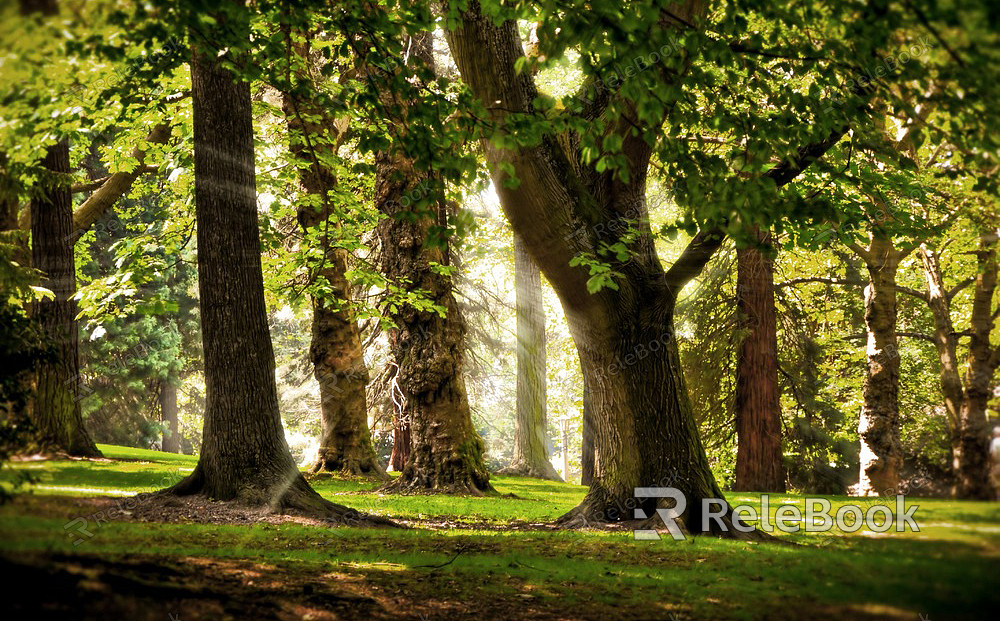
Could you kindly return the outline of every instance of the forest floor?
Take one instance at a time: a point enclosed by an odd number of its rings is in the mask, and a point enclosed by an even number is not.
[[[554,530],[548,523],[574,506],[585,494],[582,486],[513,477],[493,477],[501,497],[398,496],[374,493],[372,481],[321,477],[311,479],[318,491],[335,502],[402,521],[408,529],[333,528],[300,520],[267,519],[218,524],[141,521],[140,493],[167,486],[189,473],[197,462],[191,457],[101,445],[108,460],[16,462],[0,478],[9,482],[17,472],[30,472],[37,480],[0,509],[0,565],[6,593],[0,605],[5,619],[102,619],[184,621],[196,619],[738,619],[989,619],[1000,607],[1000,504],[916,499],[919,533],[837,532],[781,535],[802,545],[759,544],[711,539],[636,541],[628,531]],[[771,514],[778,503],[803,503],[801,495],[772,495]],[[871,504],[872,500],[829,497],[835,508],[844,503]],[[748,494],[728,494],[731,503],[755,504]],[[107,509],[125,509],[108,521]]]

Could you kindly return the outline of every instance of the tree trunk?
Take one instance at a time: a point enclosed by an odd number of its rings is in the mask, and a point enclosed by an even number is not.
[[[33,316],[57,350],[55,360],[36,364],[35,397],[30,413],[39,435],[38,440],[43,451],[64,452],[72,456],[97,457],[102,456],[83,426],[80,399],[79,336],[76,318],[77,313],[72,210],[71,194],[65,177],[70,172],[69,145],[65,140],[49,148],[41,165],[54,175],[42,187],[44,195],[31,200],[32,263],[34,267],[45,274],[40,284],[54,293],[54,299],[43,299],[33,305]]]
[[[584,388],[582,422],[582,444],[581,467],[581,485],[591,486],[595,473],[596,451],[592,399],[589,393],[586,375],[584,375]]]
[[[615,106],[601,107],[600,99],[592,102],[610,132],[616,133],[628,180],[613,170],[597,170],[593,162],[581,161],[575,135],[546,135],[530,145],[509,146],[509,141],[485,139],[481,142],[503,210],[515,231],[559,297],[578,351],[593,401],[597,463],[594,480],[582,504],[561,519],[562,524],[575,525],[632,518],[637,487],[673,487],[685,496],[686,506],[681,515],[689,530],[745,538],[764,538],[759,532],[741,533],[712,521],[702,525],[702,499],[722,498],[701,443],[683,378],[673,330],[673,314],[678,293],[702,268],[722,242],[723,234],[714,228],[698,233],[671,268],[665,272],[655,251],[644,194],[651,150],[629,101],[615,97]],[[488,120],[502,139],[510,115],[533,114],[538,90],[529,73],[516,69],[524,54],[516,22],[497,24],[473,3],[448,33],[450,49],[464,80],[489,113]],[[616,284],[591,294],[590,273],[573,259],[619,242],[627,247],[627,259],[612,258]],[[801,147],[794,161],[784,162],[763,174],[781,188],[840,139],[841,129],[811,145]],[[697,22],[703,5],[672,5],[676,21]],[[669,507],[667,498],[645,497],[638,504],[648,517],[653,507]],[[618,237],[624,220],[637,234]]]
[[[161,409],[161,422],[165,423],[167,428],[164,432],[160,450],[170,453],[181,453],[178,419],[177,396],[177,385],[169,379],[162,381],[159,398]]]
[[[396,472],[402,472],[410,455],[412,443],[409,414],[404,411],[403,413],[395,412],[393,418],[393,446],[390,458],[391,469]]]
[[[447,225],[448,208],[434,187],[434,178],[413,169],[413,162],[400,152],[378,152],[376,156],[375,206],[386,216],[379,225],[382,270],[390,283],[409,293],[423,296],[445,311],[443,316],[433,311],[421,311],[406,303],[390,306],[387,315],[396,326],[389,333],[390,352],[398,369],[395,378],[410,426],[410,454],[398,479],[389,485],[393,491],[433,490],[438,492],[479,494],[493,491],[484,459],[485,445],[473,425],[464,381],[465,321],[453,295],[451,278],[435,269],[434,265],[451,266],[449,244],[425,244],[433,227]],[[411,38],[412,59],[433,69],[433,38],[428,32]],[[392,149],[405,142],[400,134],[393,142]],[[405,122],[398,131],[405,132]]]
[[[211,499],[277,511],[286,511],[322,517],[333,521],[350,520],[358,514],[352,510],[325,500],[312,489],[297,468],[286,442],[279,413],[273,349],[268,329],[264,296],[255,185],[254,149],[250,84],[234,76],[223,63],[240,63],[243,59],[217,54],[203,33],[191,32],[195,194],[199,285],[206,391],[203,442],[198,465],[190,476],[166,491],[178,495],[200,494]],[[224,25],[243,39],[249,36],[249,26],[238,17]],[[221,28],[212,34],[225,38]]]
[[[955,479],[954,495],[959,498],[988,500],[992,498],[988,476],[987,403],[992,394],[992,383],[1000,352],[990,347],[990,335],[993,323],[993,295],[996,287],[997,267],[995,254],[996,236],[992,231],[982,235],[977,256],[977,272],[972,312],[970,320],[971,331],[966,373],[963,382],[957,350],[958,338],[951,316],[952,295],[944,286],[939,254],[923,244],[919,249],[928,286],[927,299],[934,321],[934,339],[939,355],[942,392],[948,417]]]
[[[514,240],[517,337],[516,351],[517,363],[516,416],[515,440],[512,465],[503,473],[554,480],[562,480],[550,461],[547,448],[548,444],[546,392],[546,353],[545,320],[540,272],[515,234]]]
[[[347,277],[348,251],[332,244],[338,232],[330,219],[336,212],[332,197],[337,181],[334,171],[323,163],[335,159],[339,133],[336,121],[308,102],[298,101],[286,94],[283,106],[289,128],[291,152],[309,166],[300,170],[299,179],[303,189],[314,200],[302,201],[298,208],[298,220],[305,233],[323,246],[323,261],[314,278],[326,282],[330,290],[328,297],[312,297],[313,316],[310,355],[320,389],[322,428],[318,458],[312,468],[312,472],[339,472],[351,475],[370,474],[380,478],[388,478],[376,456],[369,429],[366,390],[369,379],[360,333],[352,307],[351,284]]]
[[[747,333],[741,344],[736,373],[735,415],[738,444],[734,491],[782,492],[786,490],[781,438],[780,386],[778,380],[776,317],[774,297],[773,260],[764,252],[752,246],[737,250],[737,300],[740,328]],[[754,228],[753,235],[759,243],[768,246],[771,241],[770,233]]]
[[[872,231],[870,244],[862,256],[868,269],[869,283],[865,289],[865,319],[867,335],[867,369],[863,390],[863,401],[858,430],[861,444],[858,494],[879,496],[891,495],[898,491],[900,471],[903,459],[900,438],[900,420],[898,400],[900,363],[896,331],[897,313],[896,276],[902,253],[894,247],[893,240],[876,228]]]
[[[492,490],[483,456],[485,447],[473,425],[464,380],[464,319],[454,297],[450,278],[433,270],[432,263],[449,266],[448,250],[424,245],[433,222],[419,216],[415,221],[399,215],[415,208],[409,197],[416,195],[424,178],[418,175],[400,158],[380,153],[376,157],[376,205],[387,216],[379,225],[382,254],[382,269],[389,281],[408,291],[421,294],[446,311],[443,317],[433,311],[420,311],[407,304],[389,311],[388,315],[395,325],[389,334],[390,353],[398,369],[395,380],[401,392],[404,415],[410,422],[410,454],[399,478],[390,485],[395,491],[416,490],[478,494]],[[424,207],[433,211],[439,224],[447,218],[445,205],[440,203]]]

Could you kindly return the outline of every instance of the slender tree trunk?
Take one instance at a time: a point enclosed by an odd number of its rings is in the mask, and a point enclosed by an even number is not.
[[[97,457],[101,454],[83,426],[80,400],[79,341],[75,295],[76,291],[71,193],[65,177],[70,171],[68,142],[63,141],[49,148],[42,164],[54,176],[43,187],[44,195],[31,201],[32,260],[34,267],[46,274],[40,284],[54,293],[54,298],[41,300],[34,304],[33,314],[46,335],[56,347],[57,355],[54,361],[39,363],[36,367],[35,399],[30,411],[43,450],[67,453],[74,456]]]
[[[219,54],[211,46],[222,44],[193,31],[192,82],[195,192],[199,285],[206,391],[206,407],[201,455],[195,472],[166,492],[179,495],[202,494],[210,499],[269,509],[321,516],[331,520],[350,519],[357,514],[348,508],[325,501],[311,488],[297,468],[285,440],[278,408],[274,356],[266,318],[256,201],[251,97],[249,83],[235,77],[223,64],[242,60]],[[227,30],[249,37],[249,26],[238,17],[226,25]],[[224,39],[221,29],[215,34]]]
[[[396,472],[402,472],[409,457],[411,451],[412,443],[409,414],[404,412],[403,414],[396,413],[393,417],[393,446],[390,458],[391,469]]]
[[[315,277],[328,285],[330,293],[322,298],[313,295],[312,304],[313,316],[310,355],[320,389],[322,428],[318,458],[312,468],[312,472],[340,472],[353,475],[369,474],[382,478],[387,477],[376,456],[368,424],[366,388],[369,380],[360,333],[352,307],[351,283],[346,276],[349,256],[347,250],[335,247],[333,242],[337,235],[336,226],[330,220],[336,211],[332,196],[337,184],[335,173],[325,163],[335,158],[339,135],[336,121],[314,106],[285,95],[283,105],[289,129],[292,153],[309,165],[300,171],[299,177],[303,190],[315,200],[301,202],[298,211],[299,222],[305,233],[324,246],[323,262]]]
[[[863,495],[892,495],[898,490],[900,471],[903,462],[900,438],[900,421],[898,397],[900,360],[896,333],[897,311],[896,277],[902,253],[894,247],[892,239],[876,228],[872,232],[869,246],[862,255],[868,270],[869,282],[865,289],[865,320],[867,335],[867,368],[863,390],[863,401],[858,430],[861,443],[858,494]]]
[[[546,355],[545,320],[540,272],[528,254],[519,238],[514,235],[517,338],[516,350],[517,364],[516,419],[514,451],[512,464],[504,473],[554,480],[561,480],[548,455],[546,388]]]
[[[737,299],[740,328],[747,333],[741,344],[736,373],[735,415],[738,444],[734,491],[784,492],[786,488],[781,439],[780,385],[778,381],[776,317],[774,297],[773,262],[767,254],[756,248],[750,247],[737,250]],[[766,246],[771,242],[771,235],[754,227],[754,234],[758,242]]]
[[[177,400],[177,384],[169,379],[162,381],[159,398],[161,411],[161,422],[165,423],[167,427],[164,433],[161,445],[161,450],[170,453],[181,453],[181,446],[179,432]]]
[[[988,477],[988,443],[986,407],[992,392],[992,383],[1000,352],[989,345],[993,321],[992,297],[996,287],[997,267],[995,254],[996,236],[992,231],[981,236],[971,322],[971,335],[964,383],[957,352],[958,337],[951,318],[951,296],[944,285],[939,254],[922,244],[919,249],[928,286],[927,299],[934,321],[934,339],[939,355],[942,392],[948,417],[955,479],[954,495],[960,498],[975,499],[992,499]]]
[[[595,474],[596,451],[592,401],[587,384],[587,378],[584,374],[584,393],[583,397],[581,475],[581,484],[588,486],[592,484]]]

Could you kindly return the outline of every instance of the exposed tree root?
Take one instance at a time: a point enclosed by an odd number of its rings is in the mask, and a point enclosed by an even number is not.
[[[520,462],[512,465],[497,472],[497,474],[507,476],[516,476],[534,478],[545,480],[558,481],[562,482],[564,480],[551,467],[547,469],[536,468],[526,462]]]
[[[626,503],[622,506],[608,505],[599,510],[586,500],[554,522],[556,527],[566,529],[591,528],[609,530],[655,530],[664,538],[670,538],[668,527],[656,512],[656,508],[668,508],[661,498],[659,503]],[[690,528],[689,523],[697,522],[690,511],[685,511],[681,517],[674,519],[685,539],[692,536],[709,536],[730,540],[779,543],[795,545],[755,528],[746,531],[734,528],[732,512],[728,512],[721,517],[724,527],[720,526],[715,518],[709,519],[709,530],[703,531],[697,523],[698,528]],[[633,512],[637,507],[648,517],[636,519]]]
[[[384,481],[392,479],[375,459],[341,459],[320,457],[310,470],[311,474],[329,474],[353,477],[369,477]]]
[[[157,508],[177,507],[189,500],[200,507],[213,506],[222,511],[228,507],[234,510],[264,516],[277,514],[295,516],[319,520],[335,526],[368,526],[401,527],[388,518],[360,513],[354,509],[328,501],[321,496],[312,488],[301,474],[296,472],[287,484],[264,487],[242,487],[235,497],[214,492],[207,483],[200,466],[192,474],[175,485],[151,495],[143,505],[143,513],[155,518]]]
[[[423,476],[409,472],[410,468],[406,468],[401,476],[383,486],[378,490],[386,493],[401,494],[406,495],[437,494],[483,496],[497,494],[496,490],[490,485],[488,481],[477,483],[470,477],[455,477]]]

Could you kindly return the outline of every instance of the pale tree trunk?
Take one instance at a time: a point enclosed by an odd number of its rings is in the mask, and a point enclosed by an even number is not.
[[[447,225],[448,207],[442,198],[435,196],[434,180],[425,173],[416,171],[404,152],[376,152],[375,206],[386,216],[379,225],[382,270],[389,282],[405,291],[425,297],[445,311],[444,317],[433,311],[421,311],[408,304],[397,305],[386,312],[395,327],[389,331],[389,344],[393,362],[398,368],[394,378],[403,412],[402,422],[409,421],[410,451],[400,476],[388,486],[394,491],[425,491],[477,494],[493,491],[484,459],[485,446],[473,424],[464,380],[465,321],[454,296],[452,277],[438,272],[433,265],[452,266],[448,244],[426,245],[432,226]],[[434,69],[432,34],[423,33],[410,38],[411,62],[418,62]],[[406,130],[404,121],[398,125],[391,149],[398,149]]]
[[[858,429],[861,445],[858,495],[890,496],[898,491],[902,458],[898,393],[900,361],[897,338],[897,290],[896,277],[899,264],[906,253],[895,248],[892,239],[874,225],[868,249],[855,248],[865,262],[870,278],[865,290],[865,318],[867,338],[867,368],[863,389],[863,400]]]
[[[366,387],[369,381],[360,332],[352,307],[351,283],[346,276],[349,256],[348,251],[333,244],[339,232],[330,219],[337,211],[331,196],[337,185],[335,173],[325,163],[335,158],[342,132],[336,120],[307,102],[297,100],[285,94],[283,104],[290,135],[290,151],[308,165],[299,172],[300,184],[305,192],[318,200],[318,206],[306,201],[298,207],[298,221],[307,236],[311,235],[324,246],[323,262],[313,277],[329,285],[330,293],[324,298],[312,296],[313,313],[310,355],[320,390],[322,427],[318,459],[312,468],[312,472],[339,472],[352,475],[368,474],[381,478],[388,478],[375,453],[368,424]]]
[[[161,444],[161,450],[170,453],[181,453],[181,446],[179,432],[177,398],[178,387],[175,382],[166,378],[161,385],[159,398],[161,413],[161,421],[167,425]]]
[[[199,461],[193,473],[165,493],[184,496],[198,494],[214,500],[277,511],[319,516],[332,521],[353,520],[358,513],[320,498],[298,470],[286,442],[279,413],[273,350],[267,324],[256,200],[251,96],[249,84],[233,75],[223,64],[244,60],[217,53],[213,46],[222,44],[192,30],[192,79],[195,195],[199,286],[206,392],[203,439]],[[235,21],[225,27],[248,38],[249,25]],[[221,29],[213,34],[223,37]]]
[[[919,250],[928,286],[927,299],[934,321],[934,341],[939,354],[942,391],[948,416],[955,480],[954,495],[960,498],[989,500],[993,497],[988,478],[988,462],[987,405],[992,392],[994,374],[1000,359],[1000,348],[993,348],[990,343],[994,312],[993,298],[997,283],[996,232],[991,231],[980,234],[980,246],[977,252],[977,271],[970,324],[966,374],[962,377],[957,349],[959,334],[955,331],[951,315],[951,301],[958,289],[947,290],[944,285],[939,253],[922,244]]]
[[[546,395],[546,352],[545,319],[540,272],[515,234],[514,238],[517,341],[516,348],[517,370],[515,443],[512,464],[503,473],[554,480],[561,480],[548,455],[548,429]]]
[[[646,175],[652,150],[644,136],[635,131],[636,118],[612,117],[629,173],[627,183],[611,171],[598,172],[572,148],[574,136],[547,136],[534,146],[506,149],[487,139],[482,144],[501,203],[512,227],[561,300],[593,401],[596,452],[595,477],[582,504],[560,520],[567,526],[632,518],[637,504],[648,517],[654,507],[668,507],[666,498],[645,498],[636,503],[636,487],[674,487],[688,500],[681,518],[690,531],[759,539],[760,533],[723,532],[715,521],[702,526],[702,499],[722,497],[699,437],[673,337],[673,315],[678,292],[699,273],[723,240],[720,230],[701,231],[666,273],[653,246],[645,200]],[[515,68],[524,53],[515,22],[496,24],[473,4],[448,34],[451,50],[464,81],[490,112],[492,121],[502,128],[509,113],[529,113],[538,91],[530,75]],[[587,288],[588,270],[570,265],[579,252],[594,254],[600,243],[613,243],[606,232],[626,217],[639,232],[628,244],[631,261],[613,261],[618,290],[604,288],[592,295]],[[840,139],[840,130],[816,144],[800,149],[797,162],[786,162],[765,173],[780,188]],[[698,21],[701,8],[673,5],[684,22]],[[622,100],[620,109],[627,115],[630,103]],[[511,168],[519,182],[510,184]]]
[[[740,347],[736,372],[735,418],[738,443],[734,491],[784,492],[786,488],[781,439],[780,386],[778,382],[776,316],[774,296],[773,260],[764,252],[752,246],[737,250],[737,300],[740,329],[746,333]],[[765,247],[771,244],[771,235],[754,227],[754,238]]]

